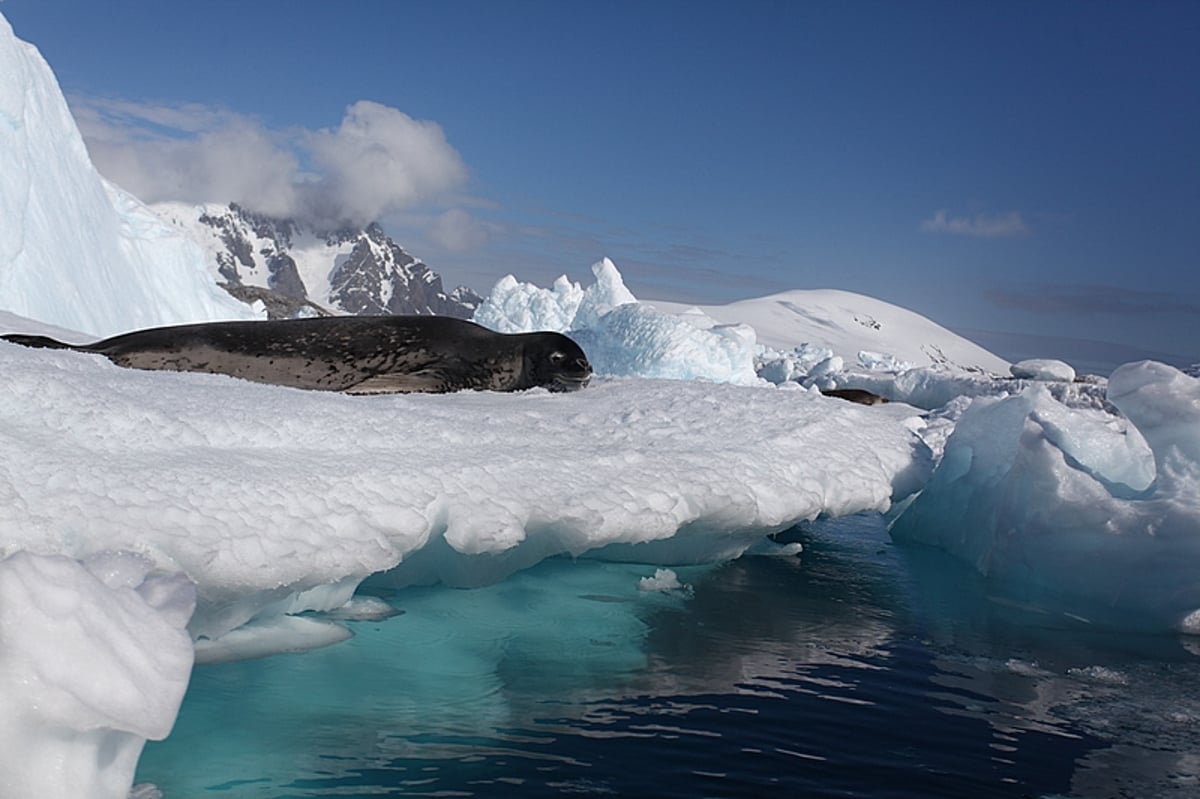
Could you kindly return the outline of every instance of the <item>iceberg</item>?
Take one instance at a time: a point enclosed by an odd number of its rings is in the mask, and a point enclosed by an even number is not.
[[[184,630],[195,600],[192,583],[182,574],[154,571],[148,559],[129,552],[101,552],[82,562],[58,555],[36,555],[22,550],[0,560],[0,707],[0,792],[7,797],[76,797],[90,799],[125,796],[129,791],[137,761],[146,739],[165,739],[173,724],[190,677],[193,655],[191,639]]]
[[[1107,399],[1121,414],[1093,408],[1068,408],[1043,387],[1029,388],[1014,396],[976,399],[963,413],[946,442],[940,462],[921,494],[893,521],[891,532],[895,540],[933,545],[949,551],[1007,589],[1033,601],[1065,603],[1075,615],[1140,629],[1200,632],[1200,439],[1200,381],[1160,363],[1144,362],[1122,366],[1109,378]]]
[[[17,39],[7,21],[0,15],[0,175],[0,289],[0,309],[98,337],[156,325],[221,319],[256,318],[252,309],[231,297],[213,282],[199,247],[176,233],[143,204],[102,178],[91,164],[85,146],[51,69],[33,46]]]
[[[543,289],[508,276],[500,280],[478,308],[472,320],[499,332],[512,333],[552,330],[569,334],[583,347],[598,374],[684,380],[696,379],[753,386],[761,382],[755,368],[756,343],[754,329],[744,324],[721,324],[697,310],[677,314],[665,313],[638,301],[624,284],[618,269],[607,257],[591,266],[597,282],[585,289],[561,276],[550,289]]]

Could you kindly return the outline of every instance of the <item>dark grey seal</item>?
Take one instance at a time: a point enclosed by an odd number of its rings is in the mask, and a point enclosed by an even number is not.
[[[847,389],[822,389],[821,393],[826,396],[838,398],[859,404],[871,406],[889,402],[886,398],[865,390],[849,388]]]
[[[553,391],[572,391],[585,387],[593,371],[582,349],[567,336],[554,332],[500,334],[465,320],[434,316],[344,316],[291,320],[205,323],[155,328],[123,334],[88,345],[69,345],[44,336],[9,334],[1,338],[23,345],[102,354],[120,366],[142,369],[217,373],[267,384],[359,394],[460,391],[465,389],[515,391],[544,386]]]

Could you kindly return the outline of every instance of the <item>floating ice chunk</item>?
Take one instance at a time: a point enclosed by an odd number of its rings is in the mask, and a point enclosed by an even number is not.
[[[342,642],[352,637],[353,633],[342,625],[316,618],[282,615],[276,615],[253,621],[214,640],[200,639],[195,642],[195,656],[197,664],[207,664],[259,658],[280,654],[304,652]]]
[[[1127,421],[1094,409],[1067,409],[1040,386],[1004,399],[977,399],[969,407],[946,442],[943,458],[923,491],[893,523],[892,534],[897,540],[929,543],[948,550],[1013,591],[1038,602],[1067,603],[1076,615],[1139,628],[1191,630],[1200,594],[1200,382],[1162,364],[1146,362],[1121,367],[1110,384],[1110,400],[1129,416]]]
[[[379,621],[403,614],[403,611],[397,609],[387,602],[376,597],[366,596],[356,596],[344,605],[324,614],[326,618],[344,621]]]
[[[685,589],[687,587],[679,581],[677,573],[673,569],[659,568],[652,577],[644,577],[639,580],[638,587],[641,592],[661,592],[666,593]]]
[[[1108,384],[1108,399],[1135,425],[1153,450],[1161,479],[1170,480],[1172,489],[1195,496],[1200,490],[1200,380],[1165,364],[1151,361],[1144,361],[1124,365],[1113,372]]]
[[[792,558],[800,555],[803,551],[803,545],[799,542],[790,542],[781,544],[770,538],[766,538],[756,544],[747,551],[747,555],[767,557]]]
[[[155,785],[148,783],[142,783],[133,786],[128,795],[128,799],[163,799],[163,794]]]
[[[1010,372],[1014,378],[1037,380],[1073,382],[1076,377],[1076,372],[1073,367],[1063,361],[1050,359],[1027,359],[1011,365]]]
[[[1097,665],[1093,666],[1071,668],[1067,670],[1068,675],[1087,681],[1108,685],[1119,686],[1129,685],[1130,679],[1128,675],[1121,671]]]
[[[42,556],[19,552],[0,562],[0,747],[0,780],[6,797],[79,797],[83,799],[125,799],[131,788],[136,763],[146,739],[163,739],[172,727],[189,678],[193,660],[192,642],[183,627],[185,609],[195,597],[192,583],[184,575],[158,576],[150,592],[153,603],[139,592],[145,583],[136,576],[147,573],[145,561],[133,555],[110,554],[95,560],[99,577],[78,561],[60,556]],[[162,615],[155,604],[173,609]]]

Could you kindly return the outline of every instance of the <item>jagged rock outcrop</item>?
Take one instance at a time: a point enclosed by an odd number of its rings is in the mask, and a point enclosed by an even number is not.
[[[155,210],[165,219],[188,232],[208,252],[217,281],[232,294],[247,302],[263,301],[271,318],[317,313],[380,314],[433,314],[469,318],[483,298],[465,286],[446,292],[439,275],[392,240],[376,222],[363,229],[348,228],[322,229],[293,220],[265,216],[231,202],[228,206],[207,205],[198,207],[175,204],[155,205]]]

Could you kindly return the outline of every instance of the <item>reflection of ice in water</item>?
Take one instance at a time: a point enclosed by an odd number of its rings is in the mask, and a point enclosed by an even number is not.
[[[184,795],[212,784],[210,774],[219,773],[228,779],[263,779],[262,796],[302,775],[384,765],[398,757],[445,758],[479,747],[496,747],[504,729],[530,724],[536,706],[546,697],[578,695],[592,684],[615,685],[646,665],[642,644],[646,627],[640,615],[656,604],[678,601],[664,594],[647,595],[636,588],[645,567],[552,561],[537,569],[483,589],[412,588],[389,598],[405,613],[384,621],[352,624],[358,635],[349,642],[314,653],[199,669],[178,726],[168,743],[145,756],[142,768],[145,778]]]
[[[483,781],[516,780],[532,795],[531,773],[611,783],[580,746],[620,746],[625,739],[681,759],[692,771],[729,769],[736,758],[782,759],[843,771],[865,755],[898,762],[910,722],[915,747],[965,781],[976,779],[965,767],[982,762],[1001,777],[1035,779],[1048,764],[1082,788],[1118,778],[1155,791],[1193,778],[1197,735],[1185,720],[1200,713],[1179,699],[1198,674],[1197,659],[1169,638],[1115,640],[1047,618],[1040,628],[987,598],[978,577],[944,555],[888,545],[879,522],[858,519],[804,533],[803,558],[747,558],[721,566],[673,569],[695,593],[638,591],[639,580],[654,573],[648,566],[554,559],[492,587],[470,590],[425,588],[383,594],[405,614],[381,621],[352,623],[359,636],[327,651],[198,669],[179,727],[167,743],[150,745],[138,778],[158,783],[168,798],[192,796],[218,780],[246,798],[315,795],[372,773],[380,786],[424,779],[440,785],[466,772]],[[1132,754],[1168,748],[1135,767]]]
[[[1183,796],[1200,788],[1200,737],[1195,724],[1200,718],[1200,697],[1194,692],[1200,673],[1200,660],[1192,639],[1161,635],[1120,635],[1049,605],[1035,606],[1012,601],[996,586],[969,572],[957,570],[945,553],[905,547],[900,550],[912,582],[912,606],[936,656],[934,683],[959,692],[949,711],[985,719],[992,729],[998,751],[1010,751],[1012,737],[1031,730],[1066,737],[1092,736],[1106,742],[1076,762],[1070,795],[1096,798]],[[963,698],[972,694],[982,698],[976,703]]]

